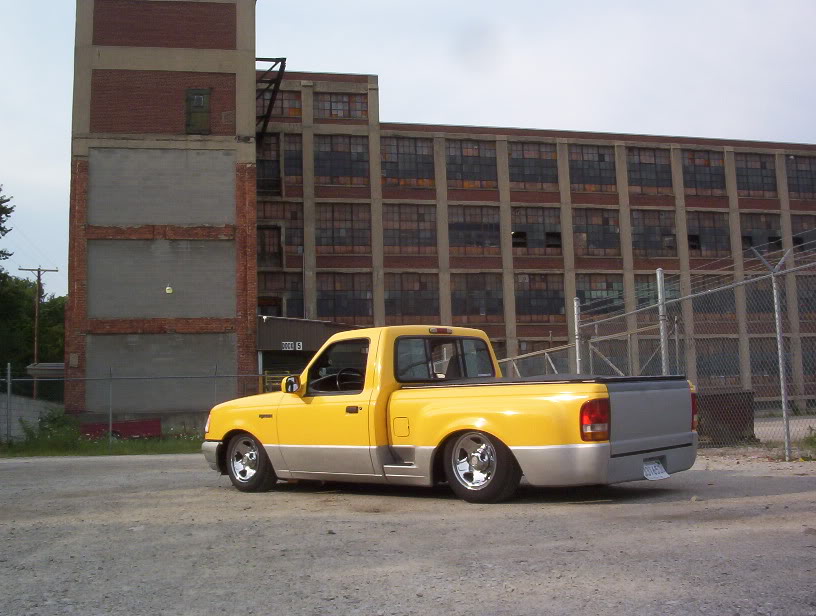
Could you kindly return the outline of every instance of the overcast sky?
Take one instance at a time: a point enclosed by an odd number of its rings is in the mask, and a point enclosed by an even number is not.
[[[599,1],[410,1],[283,2],[259,0],[257,11],[257,56],[286,56],[289,70],[379,74],[381,121],[499,126],[693,136],[816,143],[816,88],[812,67],[816,52],[816,3],[811,0]],[[0,243],[15,254],[1,265],[16,274],[18,267],[58,267],[61,272],[45,276],[47,293],[67,293],[67,233],[70,166],[71,101],[75,12],[73,0],[0,0],[2,93],[0,97],[0,183],[17,208],[11,219],[12,230]]]

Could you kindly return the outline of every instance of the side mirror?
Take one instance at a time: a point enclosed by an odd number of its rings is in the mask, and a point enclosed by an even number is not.
[[[300,378],[296,375],[292,375],[284,378],[281,383],[281,391],[288,393],[297,393],[301,387]]]

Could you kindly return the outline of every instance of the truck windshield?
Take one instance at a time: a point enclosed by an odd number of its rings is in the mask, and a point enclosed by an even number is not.
[[[495,373],[490,354],[484,341],[477,338],[458,338],[438,337],[401,337],[397,339],[395,370],[396,379],[401,382],[414,382],[493,377]]]

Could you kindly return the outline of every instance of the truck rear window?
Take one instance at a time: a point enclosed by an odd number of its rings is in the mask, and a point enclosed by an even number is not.
[[[401,337],[396,340],[395,377],[399,382],[420,382],[492,377],[496,375],[488,348],[484,341],[478,338],[446,337],[435,336],[431,337]]]

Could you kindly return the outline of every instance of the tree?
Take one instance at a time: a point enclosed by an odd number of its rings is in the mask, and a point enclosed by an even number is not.
[[[0,368],[10,361],[14,373],[21,373],[27,365],[33,362],[34,299],[36,295],[36,282],[13,276],[6,272],[0,271]],[[64,345],[64,317],[66,298],[46,295],[40,309],[40,338],[39,342],[41,362],[62,362]]]
[[[4,186],[0,185],[0,238],[6,235],[12,228],[6,226],[7,222],[14,210],[14,206],[10,204],[12,197],[6,197],[2,192]],[[12,254],[9,250],[0,249],[0,261],[8,259]]]

